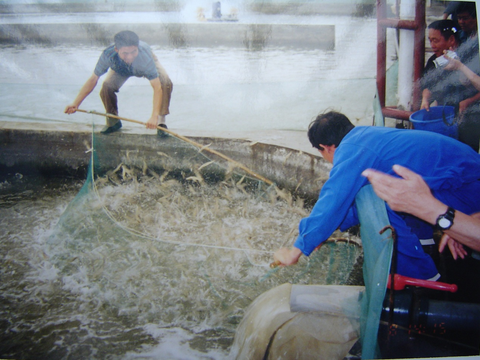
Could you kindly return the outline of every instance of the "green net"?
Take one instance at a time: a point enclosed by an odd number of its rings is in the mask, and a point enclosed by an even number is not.
[[[377,340],[378,328],[383,307],[393,250],[393,243],[391,229],[385,229],[390,225],[384,201],[375,194],[371,185],[366,185],[358,193],[356,197],[356,204],[361,225],[360,230],[363,241],[364,253],[364,259],[363,270],[365,282],[365,290],[361,302],[361,328],[362,350],[362,359],[372,359],[380,357]]]
[[[130,333],[132,350],[145,345],[141,328],[152,323],[167,328],[175,326],[198,334],[189,346],[202,352],[207,348],[221,348],[227,351],[246,308],[257,296],[274,287],[287,282],[297,284],[350,284],[362,274],[352,274],[355,264],[363,257],[357,238],[347,233],[339,233],[308,258],[302,257],[298,265],[285,268],[270,268],[273,252],[283,246],[290,246],[298,233],[298,221],[309,214],[309,209],[304,206],[305,200],[257,179],[230,163],[172,136],[158,143],[158,149],[149,149],[148,153],[129,145],[113,156],[106,144],[92,134],[91,159],[88,176],[82,189],[64,212],[49,240],[49,257],[60,273],[63,288],[80,296],[82,305],[96,318],[109,317],[109,324],[92,322],[99,332],[104,327],[117,328],[120,334]]]

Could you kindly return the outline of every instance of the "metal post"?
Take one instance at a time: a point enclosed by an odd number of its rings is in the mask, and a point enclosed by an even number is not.
[[[387,52],[386,42],[387,38],[386,33],[386,29],[382,24],[386,17],[386,0],[377,0],[377,77],[376,81],[380,104],[383,110],[385,106],[386,92],[386,50]]]
[[[426,11],[425,6],[425,0],[415,0],[415,20],[392,19],[387,17],[387,9],[386,0],[377,0],[377,80],[376,80],[380,104],[382,108],[382,112],[384,116],[403,120],[408,120],[412,111],[399,110],[398,108],[385,107],[386,97],[386,43],[387,37],[386,28],[406,29],[414,31],[414,52],[412,55],[414,58],[414,77],[412,101],[413,111],[418,110],[421,98],[421,92],[418,84],[422,74],[425,58],[425,17]]]
[[[422,98],[421,89],[419,84],[422,74],[425,62],[425,32],[426,26],[425,22],[426,16],[426,9],[425,0],[416,0],[415,17],[416,28],[414,32],[415,32],[414,62],[414,79],[413,102],[413,110],[415,111],[419,110],[421,103],[421,96]]]

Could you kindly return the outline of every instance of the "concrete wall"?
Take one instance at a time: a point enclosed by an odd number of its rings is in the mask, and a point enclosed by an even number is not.
[[[255,49],[270,46],[281,46],[298,48],[335,49],[335,25],[289,25],[267,24],[244,24],[216,22],[206,22],[197,24],[162,23],[156,24],[99,24],[95,23],[75,24],[0,24],[0,43],[11,44],[34,43],[52,45],[70,44],[107,45],[111,44],[116,33],[122,30],[131,30],[137,33],[142,40],[152,45],[158,45],[178,47],[201,47],[224,46],[243,47]]]
[[[87,151],[92,141],[92,134],[89,132],[16,129],[1,129],[0,134],[0,175],[19,173],[26,174],[39,174],[45,177],[62,175],[84,178],[91,154]],[[253,172],[266,178],[282,188],[286,188],[303,198],[316,199],[320,189],[328,178],[330,167],[323,159],[300,151],[277,146],[258,143],[252,145],[251,141],[215,138],[192,138],[195,142],[206,145],[215,150],[244,165]],[[197,149],[175,138],[162,139],[154,135],[120,133],[100,137],[98,149],[102,148],[102,167],[113,169],[118,166],[129,153],[135,153],[139,151],[149,159],[148,166],[155,170],[156,164],[160,152],[167,154],[175,159],[175,164],[179,169],[192,167],[187,157],[194,153],[198,153]],[[209,157],[208,152],[202,151]]]
[[[130,12],[159,11],[166,12],[181,11],[185,6],[188,0],[178,1],[153,0],[149,1],[144,0],[140,1],[135,0],[127,1],[123,0],[119,1],[111,0],[107,1],[103,0],[93,0],[91,1],[64,1],[63,3],[42,1],[42,3],[30,4],[19,4],[12,1],[3,1],[0,5],[0,13],[10,14],[15,13],[44,13],[53,12],[57,13],[72,12],[119,12],[126,11]],[[374,16],[376,0],[332,0],[288,1],[276,0],[272,1],[246,0],[242,4],[242,8],[250,12],[268,14],[313,15],[336,15],[363,16]]]

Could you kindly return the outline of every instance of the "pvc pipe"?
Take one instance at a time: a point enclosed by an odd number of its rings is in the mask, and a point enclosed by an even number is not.
[[[398,82],[398,102],[397,107],[402,110],[411,111],[413,106],[412,102],[413,86],[413,71],[414,37],[414,31],[401,29],[399,32],[399,53],[398,55],[399,59]],[[413,20],[415,17],[415,0],[402,0],[400,7],[400,18],[403,20]]]

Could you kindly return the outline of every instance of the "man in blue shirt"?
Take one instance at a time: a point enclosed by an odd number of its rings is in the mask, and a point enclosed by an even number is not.
[[[312,146],[318,149],[326,161],[333,163],[330,177],[321,190],[319,198],[309,217],[302,219],[299,226],[299,235],[292,248],[283,248],[275,251],[274,260],[281,265],[291,265],[297,262],[302,253],[307,256],[327,239],[338,228],[345,230],[358,222],[356,215],[355,198],[358,192],[369,181],[361,174],[364,170],[371,168],[393,175],[392,167],[396,164],[404,166],[421,175],[430,187],[434,196],[444,203],[466,214],[470,214],[480,211],[480,155],[461,142],[433,132],[418,130],[406,130],[378,127],[356,127],[342,114],[334,111],[319,115],[310,125],[308,135]],[[439,276],[433,260],[423,250],[418,237],[405,222],[404,214],[395,212],[387,206],[387,213],[391,224],[396,231],[398,238],[397,272],[402,275],[422,279],[437,280]]]
[[[149,45],[139,40],[138,35],[131,31],[121,31],[114,36],[114,44],[104,50],[99,59],[92,75],[83,86],[73,103],[65,108],[65,113],[70,114],[75,113],[83,101],[93,90],[96,86],[99,78],[110,69],[100,91],[100,95],[105,107],[106,112],[118,116],[117,98],[116,94],[130,76],[148,78],[153,89],[153,107],[152,114],[147,123],[147,128],[155,129],[159,126],[166,128],[165,117],[169,112],[169,106],[173,85],[168,75],[152,51]],[[122,125],[119,119],[107,117],[107,126],[100,132],[107,134],[119,130]],[[164,135],[163,131],[159,130],[157,134]]]

